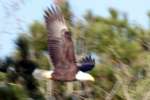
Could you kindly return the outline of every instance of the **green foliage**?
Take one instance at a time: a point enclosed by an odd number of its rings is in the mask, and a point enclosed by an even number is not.
[[[3,100],[27,100],[27,98],[28,98],[26,93],[23,88],[18,85],[11,83],[7,83],[9,84],[3,85],[1,83],[0,88],[0,99]]]
[[[0,72],[0,81],[3,81],[7,78],[5,73]]]
[[[46,51],[47,51],[47,40],[48,40],[47,36],[48,38],[46,30],[44,25],[37,21],[35,21],[30,27],[31,36],[30,40],[34,49],[39,52],[43,50]]]
[[[16,45],[19,52],[20,50],[20,57],[25,58],[29,55],[29,42],[28,44],[29,41],[27,37],[28,36],[22,35],[20,35],[16,41]]]

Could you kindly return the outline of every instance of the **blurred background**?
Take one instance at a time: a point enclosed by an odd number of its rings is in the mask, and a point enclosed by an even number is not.
[[[144,1],[130,0],[66,0],[4,0],[0,0],[0,21],[1,19],[0,28],[0,100],[150,100],[150,6],[149,8],[150,1],[142,0]],[[36,80],[32,75],[32,69],[37,68],[50,70],[52,68],[47,49],[47,34],[43,16],[46,9],[52,5],[59,5],[64,15],[68,25],[73,34],[73,38],[77,56],[77,59],[92,53],[92,57],[96,59],[96,67],[90,72],[95,78],[96,82],[71,82],[67,83],[48,81],[49,80],[41,81]]]

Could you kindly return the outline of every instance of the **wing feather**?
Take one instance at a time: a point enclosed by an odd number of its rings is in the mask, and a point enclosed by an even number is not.
[[[77,67],[75,63],[75,58],[73,44],[70,33],[68,30],[68,29],[63,16],[61,13],[60,9],[58,7],[54,8],[52,5],[51,9],[47,8],[49,9],[45,11],[45,16],[44,14],[47,29],[48,31],[48,48],[51,59],[55,68],[54,69],[55,78],[64,80],[64,77],[67,80],[72,80],[75,75],[75,74],[77,71]],[[66,74],[68,73],[69,75],[69,73],[70,71],[70,75],[67,76]],[[72,73],[72,77],[71,75]]]

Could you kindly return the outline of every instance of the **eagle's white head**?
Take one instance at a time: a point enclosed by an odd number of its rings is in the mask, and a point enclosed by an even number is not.
[[[76,75],[76,80],[83,81],[95,81],[94,77],[88,73],[82,72],[83,71],[78,71]]]

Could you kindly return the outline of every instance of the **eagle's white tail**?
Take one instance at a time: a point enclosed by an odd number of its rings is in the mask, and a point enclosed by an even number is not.
[[[53,78],[52,77],[52,75],[53,71],[51,71],[40,69],[35,69],[33,73],[34,78],[36,78],[38,80],[45,80]]]

